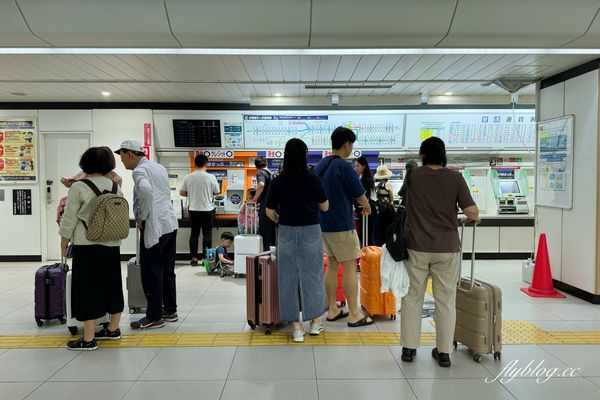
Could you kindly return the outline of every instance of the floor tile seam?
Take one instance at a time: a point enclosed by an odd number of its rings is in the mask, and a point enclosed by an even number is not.
[[[52,378],[56,375],[66,367],[77,358],[80,357],[83,352],[81,351],[79,351],[79,352],[60,368],[54,372],[51,376],[46,379],[45,382],[50,382]],[[65,351],[70,351],[66,349],[66,343],[64,346]]]
[[[43,386],[46,382],[39,382],[38,380],[39,385],[28,394],[23,400],[29,399],[31,395]]]
[[[587,380],[593,385],[599,388],[600,390],[600,380],[599,378],[598,383],[593,382],[590,378],[595,378],[593,377],[589,377],[585,376],[583,377]]]
[[[228,371],[227,375],[225,378],[225,382],[223,385],[219,398],[220,400],[222,399],[224,394],[225,388],[227,386],[227,382],[231,379],[229,379],[231,372],[233,368],[239,347],[240,346],[236,346],[235,349]]]
[[[153,349],[158,349],[155,354],[152,358],[148,363],[144,369],[140,373],[135,380],[135,382],[139,381],[140,379],[149,367],[151,364],[156,358],[159,355],[163,348],[158,348],[154,347]]]
[[[125,398],[129,393],[132,389],[136,382],[137,381],[122,381],[125,382],[130,382],[130,384],[128,388],[125,392],[121,397],[121,400],[125,399]]]

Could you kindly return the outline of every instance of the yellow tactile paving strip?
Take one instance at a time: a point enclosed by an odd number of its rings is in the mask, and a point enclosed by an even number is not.
[[[395,332],[325,332],[316,337],[305,335],[305,342],[301,344],[293,343],[290,333],[284,332],[275,332],[270,335],[266,335],[261,331],[244,333],[202,333],[136,334],[124,335],[121,340],[100,342],[100,347],[113,348],[156,347],[201,347],[246,346],[301,345],[308,346],[353,346],[400,345],[400,334]],[[546,332],[528,321],[503,321],[503,344],[600,344],[600,331],[564,332]],[[0,335],[0,348],[7,349],[61,348],[65,346],[66,341],[73,337],[66,335],[39,335],[5,336]],[[422,332],[421,337],[421,345],[435,345],[435,333]]]

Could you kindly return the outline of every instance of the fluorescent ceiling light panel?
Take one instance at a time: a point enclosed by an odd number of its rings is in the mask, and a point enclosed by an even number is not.
[[[137,54],[194,55],[298,55],[409,55],[424,55],[428,54],[437,55],[452,54],[477,55],[494,54],[501,55],[506,54],[529,55],[533,54],[550,55],[554,54],[563,55],[600,55],[600,49],[581,49],[559,48],[542,49],[536,48],[529,49],[509,48],[425,48],[395,48],[343,49],[230,49],[208,48],[49,48],[0,48],[0,54]]]
[[[351,84],[347,85],[341,84],[306,84],[304,89],[327,89],[325,90],[334,89],[389,89],[393,87],[393,84]]]

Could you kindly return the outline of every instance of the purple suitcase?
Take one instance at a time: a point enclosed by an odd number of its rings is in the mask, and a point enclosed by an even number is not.
[[[69,268],[66,264],[60,263],[43,266],[36,271],[35,278],[35,318],[37,325],[41,327],[43,324],[43,320],[58,319],[62,324],[66,324],[66,310],[65,306],[66,300],[66,275]]]

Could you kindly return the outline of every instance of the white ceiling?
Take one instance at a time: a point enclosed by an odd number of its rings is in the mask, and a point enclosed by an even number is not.
[[[303,49],[386,48],[578,48],[599,49],[597,55],[487,54],[326,55],[286,56],[268,55],[31,54],[0,55],[0,101],[59,101],[248,102],[249,98],[282,95],[288,97],[320,97],[338,93],[343,97],[377,98],[382,97],[418,96],[422,91],[434,97],[449,92],[465,96],[501,96],[507,93],[495,86],[481,86],[483,82],[503,76],[524,77],[533,80],[544,78],[598,57],[600,50],[600,0],[236,0],[0,0],[0,48],[32,47],[131,48],[217,48],[230,49],[253,48]],[[342,85],[339,89],[305,89],[305,84]],[[369,85],[390,84],[391,88],[342,88],[348,85]],[[107,100],[99,94],[105,90],[113,93]],[[533,85],[519,93],[533,95]],[[15,96],[10,92],[28,95]]]

